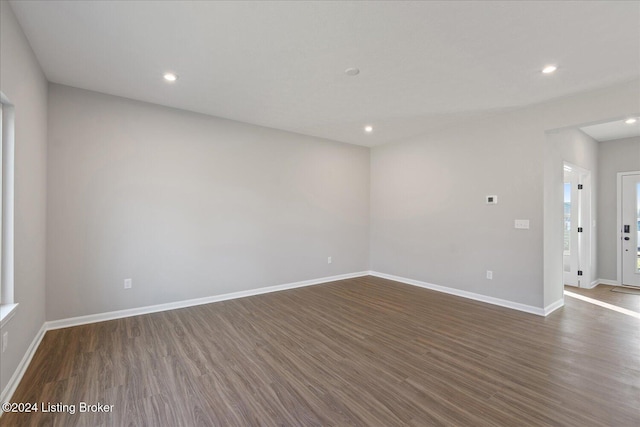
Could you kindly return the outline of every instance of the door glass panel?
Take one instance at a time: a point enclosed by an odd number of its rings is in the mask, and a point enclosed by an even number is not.
[[[564,183],[564,255],[570,255],[571,243],[571,184],[569,183]]]

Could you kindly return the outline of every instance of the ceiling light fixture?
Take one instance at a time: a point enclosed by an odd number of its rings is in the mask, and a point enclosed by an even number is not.
[[[360,72],[361,71],[357,68],[351,67],[353,68],[347,68],[344,73],[350,76],[355,76],[359,74]]]
[[[628,124],[634,124],[638,121],[637,120],[636,118],[629,118],[625,120],[625,123]]]
[[[371,133],[373,131],[373,127],[370,125],[368,125],[364,127],[364,131],[367,133]]]
[[[548,65],[543,68],[542,73],[546,74],[550,74],[556,71],[557,70],[557,66],[555,65]]]
[[[175,82],[178,78],[178,77],[175,73],[169,72],[168,72],[164,74],[163,77],[167,82]]]

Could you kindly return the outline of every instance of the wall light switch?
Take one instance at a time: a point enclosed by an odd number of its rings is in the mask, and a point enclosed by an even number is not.
[[[132,279],[128,278],[129,279],[124,279],[124,289],[128,289],[132,288]]]
[[[515,222],[514,227],[517,229],[530,229],[529,220],[520,219],[516,219]]]

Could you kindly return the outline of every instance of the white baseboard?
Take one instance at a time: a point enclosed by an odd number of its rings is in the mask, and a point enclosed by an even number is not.
[[[620,286],[620,284],[617,280],[601,279],[597,279],[596,281],[592,282],[592,283],[590,288],[592,288],[598,285],[598,284],[602,284],[616,286]]]
[[[10,401],[15,391],[41,342],[47,330],[45,324],[43,325],[34,338],[11,378],[0,396],[0,402],[2,403]],[[3,412],[0,407],[0,417]]]
[[[230,293],[168,303],[109,312],[95,314],[51,321],[45,322],[46,330],[51,330],[93,323],[122,318],[189,307],[257,295],[291,289],[319,284],[352,278],[365,276],[370,273],[367,271],[358,272],[326,277],[297,282]]]
[[[378,272],[371,271],[370,275],[387,279],[432,290],[462,297],[491,304],[542,316],[546,316],[556,309],[563,305],[563,301],[559,300],[545,308],[541,308],[511,301],[497,298],[475,293],[415,280]]]
[[[564,306],[564,299],[562,298],[550,304],[544,308],[544,316],[547,316],[556,310]]]

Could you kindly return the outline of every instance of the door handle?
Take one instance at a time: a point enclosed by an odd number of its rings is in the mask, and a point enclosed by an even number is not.
[[[625,242],[626,241],[629,241],[630,239],[630,237],[624,237]]]

